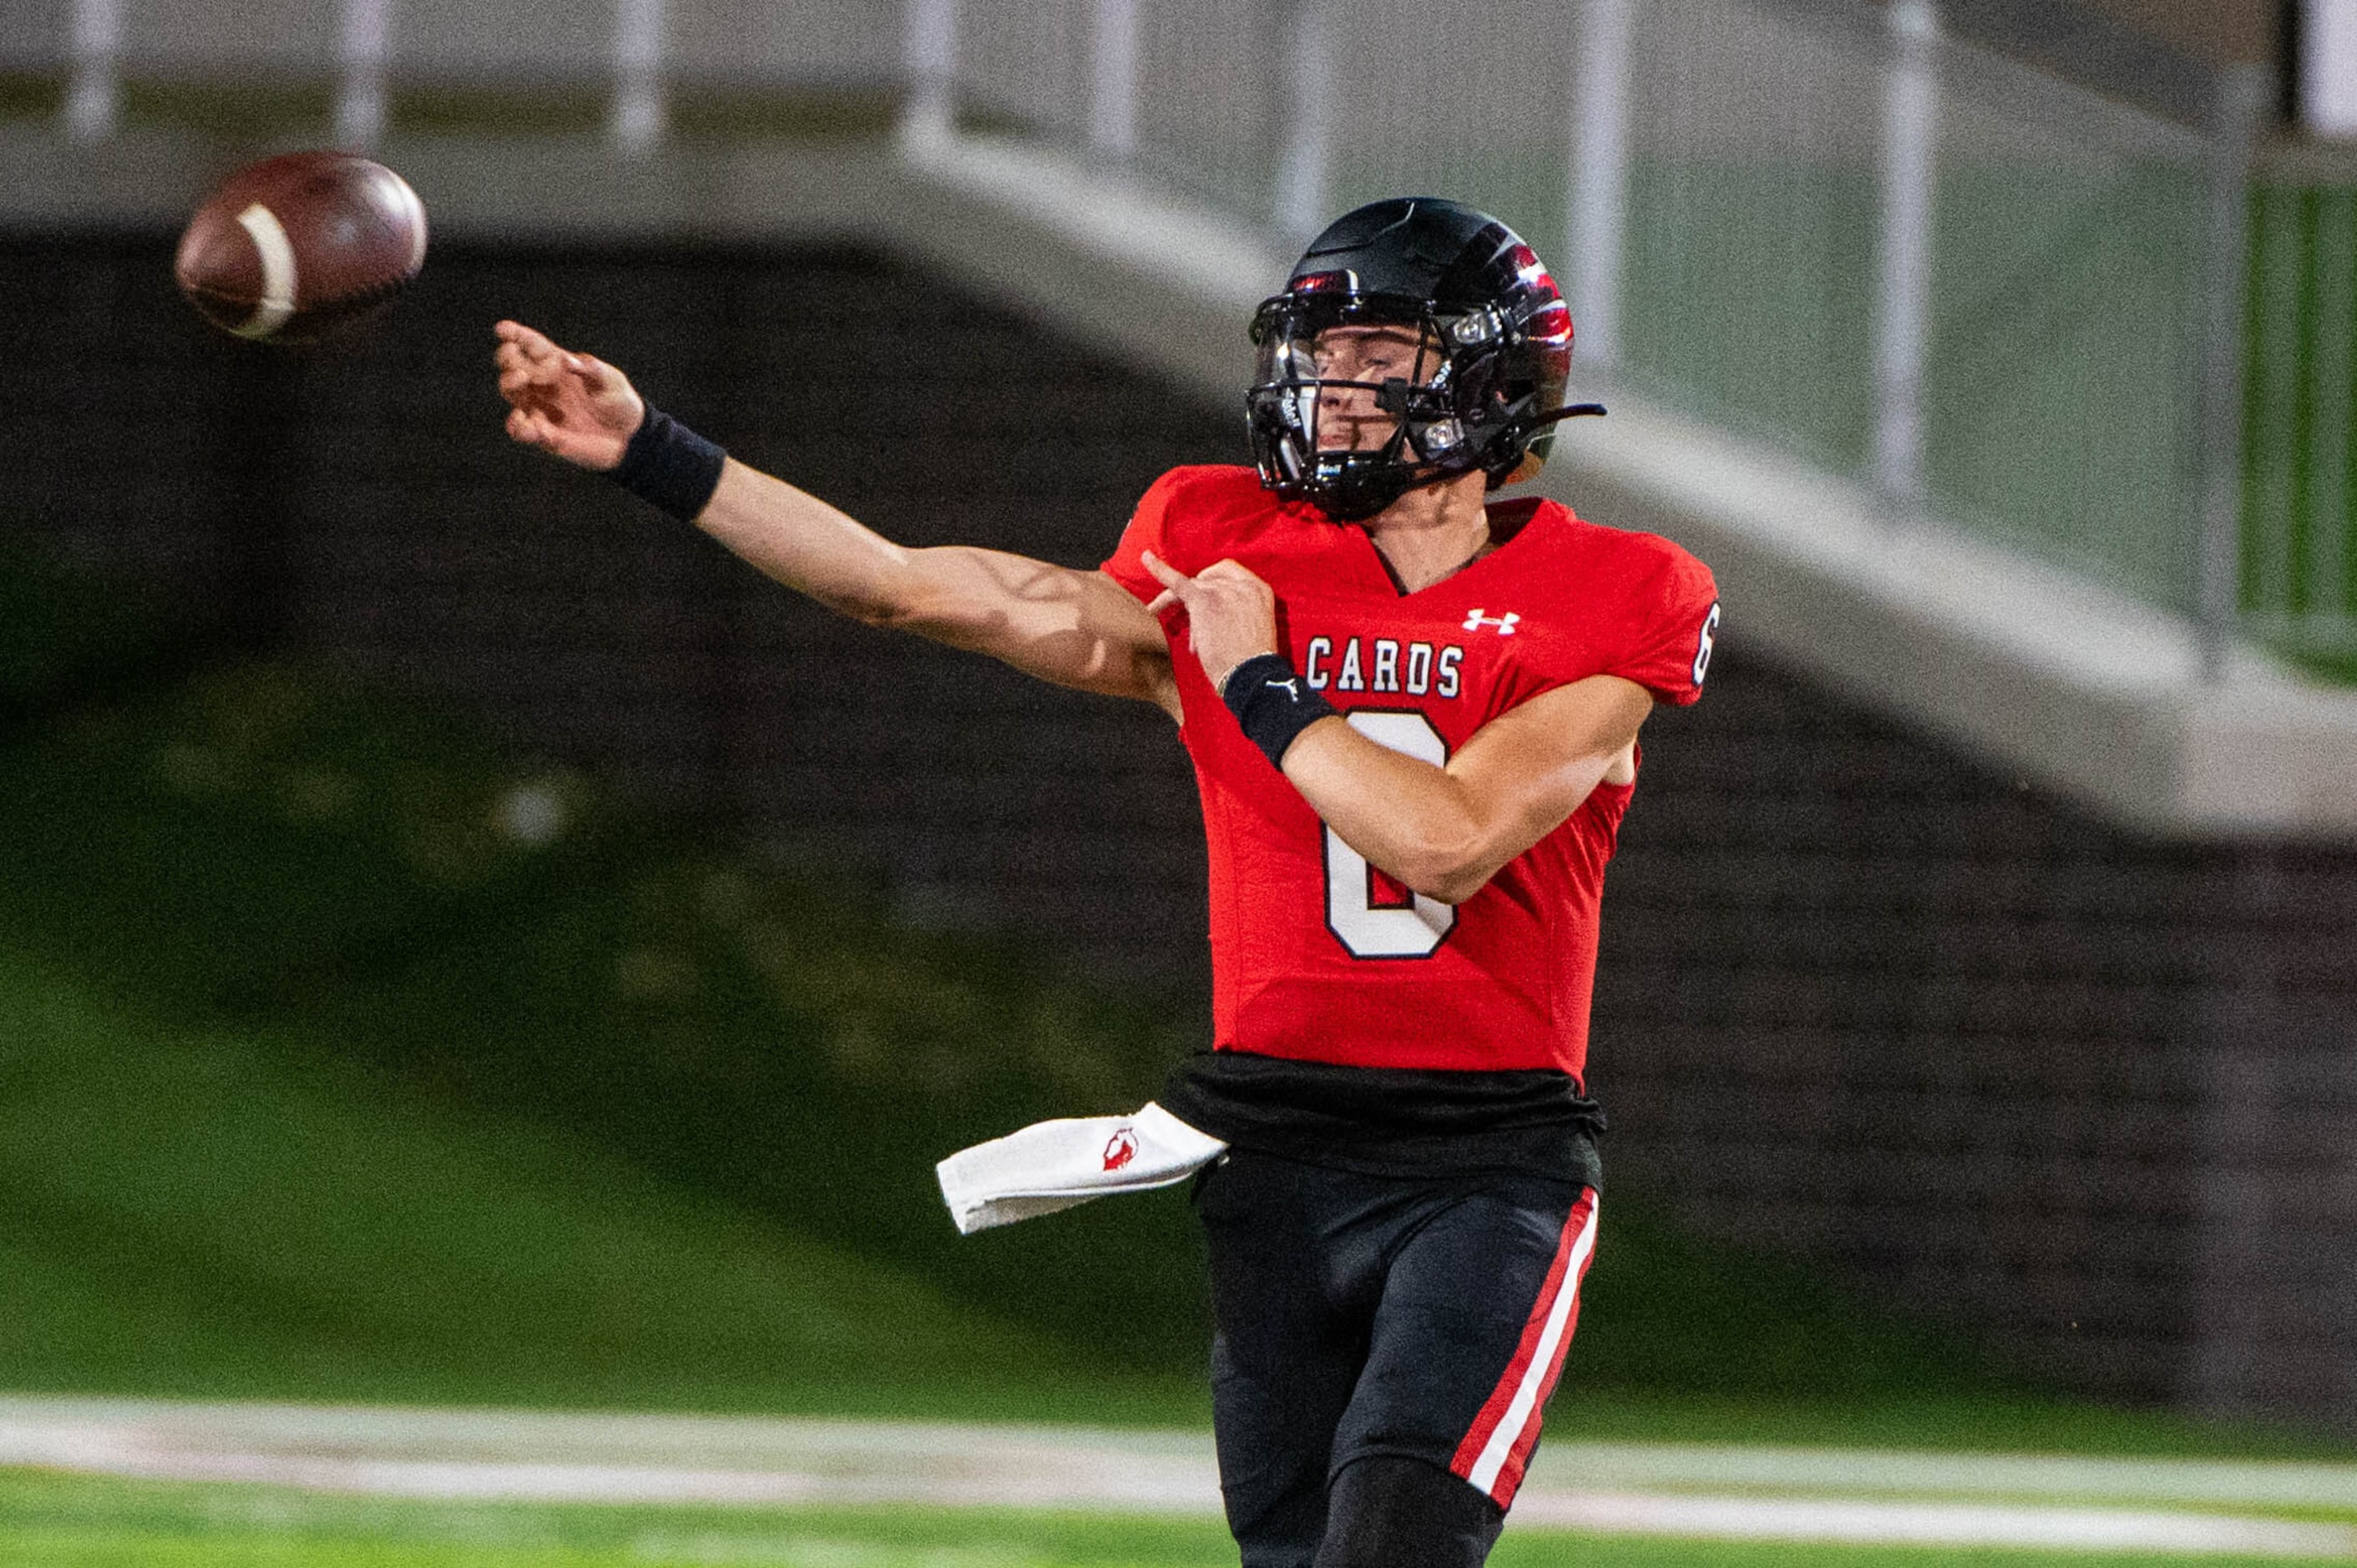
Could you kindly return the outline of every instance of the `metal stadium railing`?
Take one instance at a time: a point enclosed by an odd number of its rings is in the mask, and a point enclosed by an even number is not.
[[[2200,619],[2218,652],[2237,623],[2297,650],[2357,659],[2357,510],[2350,346],[2357,195],[2251,180],[2266,85],[2251,68],[2206,68],[2149,45],[2093,52],[2074,82],[1984,41],[2038,32],[2024,0],[625,0],[580,11],[502,0],[288,0],[264,8],[209,0],[129,9],[129,0],[0,0],[0,48],[69,74],[60,121],[81,138],[110,134],[124,75],[173,69],[304,76],[332,83],[337,135],[363,146],[385,133],[388,81],[456,79],[595,87],[623,148],[657,141],[683,84],[889,84],[901,90],[905,136],[1016,134],[1160,183],[1296,243],[1329,214],[1383,193],[1444,192],[1499,212],[1559,262],[1578,328],[1579,359],[1699,417],[1769,438],[1880,490],[1896,530],[1929,520],[2001,540]]]
[[[1984,48],[1943,36],[1934,6],[1759,0],[1515,0],[1440,8],[1405,0],[1304,1],[1253,11],[1211,0],[1062,0],[1061,5],[949,6],[936,0],[925,19],[958,31],[932,41],[965,108],[1167,177],[1296,236],[1318,215],[1385,192],[1443,191],[1497,211],[1563,263],[1584,359],[1700,416],[1769,436],[1882,489],[1897,524],[1933,513],[2222,625],[2235,602],[2233,493],[2236,400],[2240,314],[2215,302],[2243,297],[2242,237],[2219,215],[2239,213],[2256,95],[2231,72],[2196,82],[2216,107],[2199,126],[2062,81]]]
[[[2357,678],[2357,194],[2353,179],[2343,185],[2262,182],[2255,192],[2249,371],[2244,408],[2245,477],[2239,568],[2242,614],[2259,634],[2338,666],[2347,677]]]

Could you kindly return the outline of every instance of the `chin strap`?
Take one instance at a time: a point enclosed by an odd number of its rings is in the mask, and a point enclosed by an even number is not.
[[[1536,416],[1532,422],[1534,425],[1544,425],[1572,417],[1587,416],[1604,416],[1608,412],[1604,404],[1590,402],[1573,404]]]

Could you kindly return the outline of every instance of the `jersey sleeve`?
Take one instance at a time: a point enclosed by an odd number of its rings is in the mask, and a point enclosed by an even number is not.
[[[1706,566],[1683,549],[1663,540],[1662,565],[1646,575],[1628,608],[1620,647],[1603,672],[1620,676],[1647,688],[1659,701],[1677,705],[1689,705],[1700,698],[1721,617],[1716,581]]]
[[[1141,558],[1148,550],[1166,562],[1175,560],[1169,540],[1171,503],[1188,470],[1175,467],[1157,478],[1141,498],[1113,554],[1103,564],[1102,569],[1141,601],[1149,601],[1161,592],[1161,584],[1147,572]]]

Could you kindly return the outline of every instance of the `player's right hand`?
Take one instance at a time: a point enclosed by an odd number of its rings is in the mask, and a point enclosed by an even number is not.
[[[585,468],[603,472],[618,467],[630,439],[645,417],[645,403],[620,371],[588,355],[566,351],[539,331],[509,319],[494,327],[500,392],[511,406],[506,422],[507,434],[518,443],[540,448]]]

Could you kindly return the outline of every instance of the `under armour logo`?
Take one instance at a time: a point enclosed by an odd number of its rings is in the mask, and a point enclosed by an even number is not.
[[[1484,617],[1480,606],[1470,610],[1461,628],[1469,632],[1475,631],[1485,626],[1494,627],[1501,637],[1513,635],[1520,618],[1519,613],[1510,611],[1498,618]]]
[[[1297,703],[1301,700],[1297,677],[1292,677],[1281,681],[1272,680],[1265,682],[1268,688],[1280,688],[1286,691],[1290,699]]]

